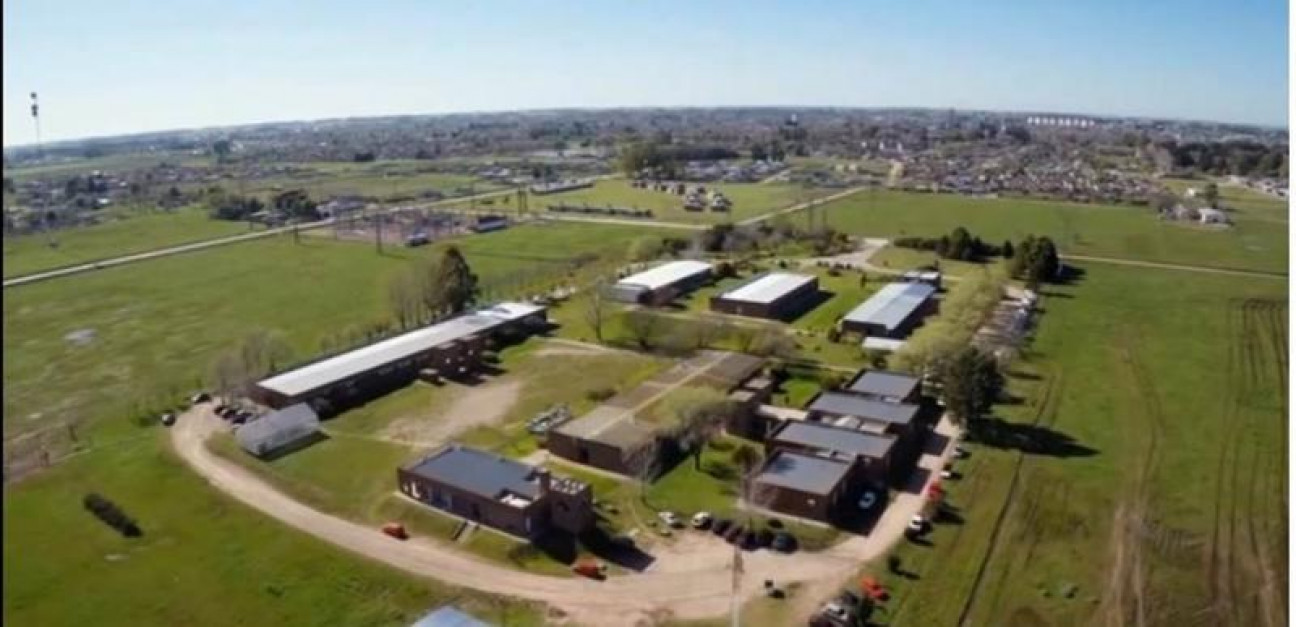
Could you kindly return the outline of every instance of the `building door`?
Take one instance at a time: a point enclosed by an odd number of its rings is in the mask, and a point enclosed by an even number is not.
[[[476,521],[481,519],[481,512],[479,506],[474,503],[471,507],[471,518]]]

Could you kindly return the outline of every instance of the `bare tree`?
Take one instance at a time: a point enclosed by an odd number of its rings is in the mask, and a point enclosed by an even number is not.
[[[701,470],[701,456],[708,443],[722,430],[727,419],[733,411],[733,405],[722,392],[711,388],[684,388],[670,397],[670,411],[678,420],[676,438],[682,449],[691,453],[694,459],[695,469]]]
[[[590,327],[599,343],[604,342],[603,331],[608,313],[604,295],[607,284],[604,279],[598,279],[590,286],[583,314],[585,321]]]
[[[642,350],[650,350],[655,344],[658,339],[662,325],[662,317],[650,311],[641,309],[629,312],[626,316],[626,325],[632,337]]]
[[[250,378],[259,377],[274,371],[285,364],[291,358],[291,350],[280,334],[261,329],[251,332],[246,336],[239,347],[237,354],[244,372]]]
[[[661,468],[661,442],[655,437],[644,445],[624,451],[622,461],[624,466],[638,481],[640,488],[640,499],[646,503],[647,488],[656,477]]]
[[[416,276],[409,272],[401,272],[392,277],[388,290],[389,305],[392,314],[402,330],[417,325],[426,306],[421,298],[420,289]]]
[[[234,351],[226,351],[218,355],[211,368],[211,383],[218,397],[225,401],[229,401],[233,397],[239,395],[249,379],[239,354]]]
[[[724,338],[730,334],[732,325],[728,322],[723,320],[715,321],[700,321],[697,325],[695,336],[696,346],[698,349],[710,347],[718,341]]]

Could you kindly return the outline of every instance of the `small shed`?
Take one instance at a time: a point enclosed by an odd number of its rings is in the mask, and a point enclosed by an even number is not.
[[[320,423],[317,413],[306,403],[299,403],[271,413],[243,425],[235,432],[235,436],[241,447],[250,454],[262,457],[301,442],[318,434]]]

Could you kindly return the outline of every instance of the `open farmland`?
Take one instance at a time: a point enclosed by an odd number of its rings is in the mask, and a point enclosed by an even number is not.
[[[306,163],[301,173],[253,179],[242,185],[239,191],[249,194],[267,195],[288,189],[304,189],[314,198],[320,200],[339,195],[355,195],[379,198],[408,197],[419,197],[425,192],[435,191],[447,197],[503,189],[501,185],[466,174],[441,172],[420,161],[383,161],[371,163]]]
[[[532,211],[546,211],[548,206],[560,204],[597,207],[638,208],[652,210],[654,220],[699,223],[736,222],[827,195],[840,190],[808,188],[790,184],[699,183],[709,190],[718,189],[734,203],[729,212],[690,212],[683,209],[684,197],[665,192],[633,188],[629,181],[616,179],[597,182],[593,188],[545,195],[532,194],[529,203]]]
[[[61,423],[122,416],[136,400],[179,395],[199,384],[215,356],[255,328],[281,332],[298,359],[317,354],[322,343],[349,329],[385,319],[387,279],[417,256],[432,255],[439,246],[420,249],[390,249],[380,256],[370,246],[304,237],[298,245],[288,236],[212,249],[13,289],[5,294],[5,424],[11,436]],[[505,293],[551,285],[568,274],[573,258],[584,253],[620,255],[621,240],[641,230],[599,225],[554,224],[523,227],[456,240],[488,292]],[[80,331],[91,338],[83,344],[68,340],[68,334]]]
[[[1077,284],[1046,290],[1042,327],[1028,355],[1010,372],[1010,391],[1020,401],[1000,406],[980,436],[969,437],[970,459],[955,465],[965,478],[946,484],[957,521],[937,525],[929,547],[907,544],[897,550],[909,578],[886,574],[884,564],[869,568],[896,590],[888,619],[895,625],[961,624],[1031,625],[1090,624],[1282,625],[1286,620],[1286,471],[1287,291],[1283,280],[1233,278],[1087,264]]]
[[[1269,221],[1252,220],[1244,214],[1236,216],[1237,224],[1228,230],[1159,221],[1149,208],[1077,204],[1020,199],[991,199],[942,194],[927,194],[874,190],[833,202],[821,208],[830,224],[851,234],[875,237],[921,236],[938,237],[961,225],[988,242],[998,243],[1006,239],[1016,240],[1028,234],[1052,236],[1062,253],[1279,273],[1286,273],[1288,257],[1286,231]]]
[[[248,224],[210,219],[199,207],[171,212],[159,212],[132,216],[91,226],[56,231],[48,235],[40,234],[4,237],[3,277],[10,277],[187,243],[247,232]],[[51,239],[57,246],[50,246]]]

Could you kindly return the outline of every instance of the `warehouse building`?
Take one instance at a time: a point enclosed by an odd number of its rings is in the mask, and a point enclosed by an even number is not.
[[[299,403],[262,416],[238,427],[235,432],[235,438],[242,449],[257,457],[265,457],[281,454],[310,443],[320,436],[320,421],[315,411],[307,403]]]
[[[713,271],[711,264],[698,261],[680,260],[664,263],[646,271],[623,278],[608,288],[608,297],[623,302],[655,306],[664,305],[710,281]]]
[[[851,465],[841,461],[783,450],[779,450],[767,458],[766,462],[753,478],[751,492],[753,500],[762,507],[796,516],[827,522],[833,521],[847,500]]]
[[[819,285],[817,276],[774,272],[762,275],[733,289],[711,298],[710,307],[713,311],[737,315],[782,320],[791,320],[811,306],[819,292]]]
[[[477,368],[490,341],[525,336],[546,326],[546,309],[541,306],[519,303],[503,303],[470,313],[271,376],[255,384],[250,394],[255,401],[273,408],[280,408],[299,403],[309,403],[322,415],[386,393],[410,383],[423,371],[442,377],[463,375]]]
[[[935,310],[935,302],[933,297],[937,290],[931,285],[919,282],[911,283],[894,283],[888,284],[863,303],[847,314],[842,320],[841,327],[843,331],[859,333],[866,336],[903,339],[928,315]]]
[[[414,463],[397,470],[398,487],[402,493],[422,503],[460,517],[524,538],[534,538],[550,530],[580,533],[590,528],[594,522],[592,490],[588,484],[571,479],[552,477],[548,471],[483,451],[451,443]]]
[[[917,421],[921,407],[915,404],[890,402],[865,397],[854,393],[827,391],[817,396],[807,408],[807,419],[833,425],[845,429],[865,431],[880,435],[891,435],[897,438],[892,464],[905,464],[918,453],[922,431]]]

